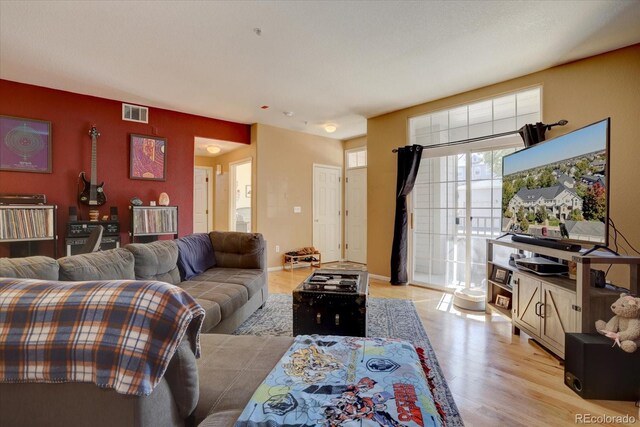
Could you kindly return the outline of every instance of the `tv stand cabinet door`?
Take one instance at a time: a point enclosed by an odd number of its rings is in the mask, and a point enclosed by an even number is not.
[[[538,314],[541,300],[541,282],[530,277],[518,273],[514,273],[513,280],[515,295],[515,309],[513,312],[513,321],[517,326],[521,327],[530,334],[540,335],[541,319]]]
[[[542,284],[543,295],[541,315],[543,316],[542,325],[541,338],[550,345],[560,350],[564,355],[565,341],[565,333],[574,332],[578,332],[578,312],[572,308],[576,303],[577,298],[575,293],[544,282]]]

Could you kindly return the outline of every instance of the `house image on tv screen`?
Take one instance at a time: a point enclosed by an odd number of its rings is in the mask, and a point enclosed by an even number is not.
[[[502,195],[503,231],[525,234],[544,238],[567,239],[600,243],[605,242],[607,209],[606,184],[606,139],[598,144],[598,128],[594,126],[585,128],[574,133],[583,133],[580,138],[568,138],[564,145],[552,143],[553,140],[513,154],[504,159],[504,169]],[[584,151],[595,147],[596,151]]]

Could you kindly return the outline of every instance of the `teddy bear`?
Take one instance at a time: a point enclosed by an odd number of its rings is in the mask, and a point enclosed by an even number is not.
[[[618,300],[611,305],[611,309],[616,315],[606,323],[602,320],[598,320],[595,325],[598,332],[610,338],[615,340],[615,344],[619,346],[625,351],[629,353],[634,353],[640,344],[640,298],[635,298],[623,292]]]

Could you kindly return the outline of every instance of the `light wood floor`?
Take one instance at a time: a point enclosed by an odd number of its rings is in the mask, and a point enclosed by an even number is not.
[[[523,332],[520,337],[512,335],[509,320],[497,314],[489,315],[462,312],[451,305],[452,295],[415,286],[393,286],[388,283],[372,279],[370,283],[370,295],[375,297],[408,299],[413,300],[464,421],[467,426],[563,426],[576,425],[576,414],[621,416],[629,414],[636,418],[636,425],[640,425],[640,412],[633,402],[624,402],[583,400],[563,384],[563,367],[559,361],[531,342]],[[269,272],[269,290],[273,293],[290,293],[310,272],[309,267],[291,271]],[[621,424],[596,424],[610,426]]]

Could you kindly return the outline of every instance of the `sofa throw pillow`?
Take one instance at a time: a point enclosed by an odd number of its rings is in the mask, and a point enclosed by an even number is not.
[[[208,269],[215,266],[216,262],[213,248],[211,240],[208,234],[204,233],[197,233],[177,239],[178,251],[178,266],[182,280],[188,280],[193,277],[202,273]]]

